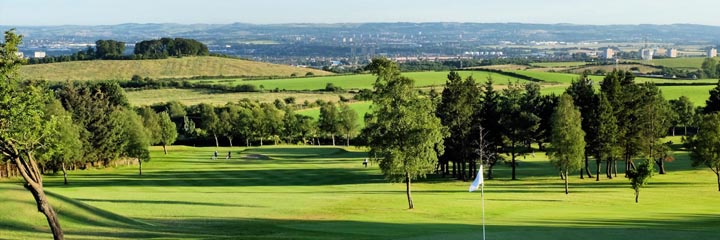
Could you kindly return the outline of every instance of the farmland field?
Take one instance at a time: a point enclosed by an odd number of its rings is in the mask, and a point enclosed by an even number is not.
[[[233,151],[235,158],[228,160],[209,160],[214,148],[197,148],[176,146],[170,148],[170,155],[163,155],[160,148],[151,149],[152,161],[144,165],[144,175],[140,178],[134,166],[70,172],[70,185],[63,185],[61,176],[47,176],[45,185],[51,201],[58,212],[68,239],[216,239],[220,238],[251,239],[476,239],[481,236],[480,193],[467,193],[468,182],[445,180],[435,177],[412,184],[416,209],[407,210],[403,184],[386,183],[376,165],[364,169],[360,163],[367,155],[359,149],[353,148],[276,146],[259,148],[221,148],[220,152]],[[485,188],[486,226],[488,239],[587,239],[677,239],[714,239],[719,234],[720,212],[717,207],[720,203],[714,173],[704,168],[692,169],[685,152],[675,152],[677,160],[668,164],[669,175],[655,175],[648,186],[642,190],[639,204],[634,203],[633,192],[622,173],[612,180],[581,179],[571,174],[569,195],[564,195],[562,182],[543,154],[520,159],[519,181],[509,181],[510,169],[502,165],[495,168],[495,180],[489,180]],[[37,212],[31,195],[15,180],[0,181],[0,236],[5,239],[51,239],[44,217]]]
[[[25,79],[56,81],[77,80],[130,80],[134,74],[155,79],[162,78],[187,78],[197,76],[289,76],[294,73],[300,75],[312,72],[316,75],[328,75],[332,73],[313,69],[266,63],[237,59],[214,57],[184,57],[182,58],[172,58],[157,60],[102,60],[66,62],[46,64],[25,65],[20,68],[20,76]]]
[[[646,61],[641,61],[642,63],[659,66],[663,66],[673,68],[678,68],[697,69],[701,68],[702,62],[706,59],[703,57],[693,57],[691,58],[673,58],[657,59]]]

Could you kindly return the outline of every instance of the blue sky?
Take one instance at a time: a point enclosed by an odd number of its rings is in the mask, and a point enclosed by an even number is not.
[[[129,23],[229,23],[237,22],[252,23],[329,23],[352,22],[438,22],[442,21],[463,22],[509,22],[542,23],[608,24],[658,24],[687,23],[713,25],[720,25],[720,0],[509,0],[357,0],[353,1],[335,0],[249,0],[196,0],[192,1],[178,0],[125,0],[121,1],[89,0],[0,0],[0,25],[61,25],[65,24],[90,25]]]

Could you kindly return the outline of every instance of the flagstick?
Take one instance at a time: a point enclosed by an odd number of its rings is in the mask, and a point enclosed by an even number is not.
[[[482,212],[482,216],[483,234],[483,240],[485,240],[485,226],[484,203],[484,184],[485,183],[481,184],[481,192]]]

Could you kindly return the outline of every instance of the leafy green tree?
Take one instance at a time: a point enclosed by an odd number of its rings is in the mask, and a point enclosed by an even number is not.
[[[137,109],[138,114],[142,117],[143,125],[147,132],[147,137],[149,138],[150,144],[157,144],[161,143],[162,139],[160,121],[158,113],[150,107],[145,106]]]
[[[117,111],[112,114],[112,118],[119,119],[122,125],[122,137],[124,141],[121,145],[115,146],[123,150],[122,155],[132,158],[137,158],[139,165],[139,175],[142,175],[142,163],[150,161],[150,155],[148,149],[150,145],[150,138],[147,133],[149,132],[144,129],[143,123],[141,117],[132,111],[123,110],[125,111]]]
[[[346,136],[346,146],[350,146],[350,138],[357,132],[359,128],[358,119],[358,115],[356,111],[352,109],[349,105],[345,104],[340,104],[338,113],[339,119],[339,132]]]
[[[308,144],[308,138],[311,139],[311,144],[315,145],[314,144],[314,140],[317,136],[318,130],[317,126],[319,125],[317,123],[312,117],[298,114],[297,117],[297,121],[298,129],[300,130],[299,134],[302,139],[303,144]]]
[[[580,170],[585,154],[585,143],[584,138],[585,134],[582,129],[581,112],[574,106],[572,97],[566,93],[561,96],[557,107],[552,119],[553,124],[551,138],[552,148],[548,153],[552,163],[561,173],[565,182],[565,193],[568,194],[568,172],[573,171]]]
[[[580,79],[572,82],[570,87],[566,91],[573,99],[575,105],[580,109],[582,116],[582,126],[585,133],[585,138],[586,146],[584,160],[584,165],[580,173],[581,180],[586,174],[588,178],[592,178],[589,168],[589,161],[588,157],[597,152],[597,145],[596,141],[597,137],[597,113],[595,112],[597,108],[597,96],[593,87],[593,81],[588,76],[589,72],[585,71]]]
[[[434,111],[435,107],[429,98],[418,95],[413,87],[414,80],[400,76],[399,68],[395,63],[383,58],[372,60],[370,71],[378,77],[374,85],[375,93],[373,98],[374,112],[374,119],[368,122],[366,129],[370,150],[369,155],[377,158],[380,167],[387,180],[395,181],[404,181],[406,185],[406,192],[409,208],[414,208],[411,192],[411,181],[424,176],[433,171],[437,163],[437,156],[443,153],[443,138],[446,133],[438,117],[429,113]]]
[[[502,114],[500,119],[502,126],[503,135],[506,140],[505,146],[511,157],[512,180],[517,180],[516,172],[517,164],[516,157],[525,153],[521,150],[525,143],[532,139],[532,133],[536,132],[539,125],[539,118],[531,112],[523,111],[522,107],[523,93],[523,88],[521,84],[517,83],[515,84],[510,84],[507,89],[503,90],[502,100],[501,104]]]
[[[62,169],[65,186],[68,184],[67,173],[67,164],[73,164],[82,161],[83,153],[83,144],[80,134],[82,128],[74,123],[70,114],[64,109],[59,101],[54,99],[46,105],[45,115],[46,120],[51,121],[53,117],[58,122],[53,130],[47,139],[46,148],[42,149],[38,157],[51,164]]]
[[[649,161],[644,161],[638,165],[635,169],[628,169],[627,174],[629,179],[632,187],[635,191],[635,202],[638,203],[639,196],[641,188],[647,185],[654,172],[653,164]]]
[[[22,37],[15,34],[13,29],[5,32],[4,42],[0,44],[0,153],[4,157],[0,159],[14,162],[25,182],[24,187],[31,192],[37,205],[37,210],[44,214],[55,240],[61,240],[65,237],[56,213],[50,204],[43,188],[43,180],[38,161],[33,154],[43,148],[47,136],[55,129],[56,122],[53,117],[48,121],[44,114],[45,104],[50,98],[49,92],[44,88],[33,84],[24,86],[19,81],[18,72],[20,65],[24,62],[16,54]]]
[[[675,116],[673,124],[673,137],[675,134],[675,127],[679,125],[684,127],[684,135],[687,135],[687,127],[692,124],[692,119],[695,114],[695,110],[694,105],[687,96],[682,96],[675,100],[676,99],[670,100],[671,106]]]
[[[284,111],[277,109],[275,105],[266,103],[261,103],[260,105],[264,112],[263,126],[261,136],[266,137],[272,137],[275,145],[278,145],[279,137],[282,133],[284,128],[283,120],[284,116]]]
[[[289,106],[284,109],[285,112],[283,116],[283,122],[284,128],[283,137],[288,144],[292,144],[294,139],[295,139],[301,135],[301,127],[299,121],[300,115],[295,114],[291,107]]]
[[[711,169],[716,174],[718,183],[718,191],[720,191],[720,115],[717,113],[706,115],[703,116],[698,125],[701,130],[695,135],[689,138],[687,142],[691,151],[692,164],[694,167],[705,166]]]
[[[219,134],[227,138],[230,147],[233,147],[233,139],[236,133],[235,125],[234,123],[237,119],[237,109],[234,107],[227,107],[227,108],[220,110],[218,117],[217,129]]]
[[[335,135],[340,132],[340,114],[336,106],[332,103],[328,103],[321,106],[320,110],[320,114],[318,122],[318,128],[325,134],[331,136],[333,146],[335,146]]]
[[[701,68],[703,72],[703,76],[706,78],[714,78],[718,77],[717,72],[718,74],[718,61],[713,58],[706,58],[701,65]]]
[[[209,104],[203,103],[198,106],[200,121],[200,125],[199,127],[208,133],[213,135],[214,139],[215,139],[216,147],[219,147],[219,142],[218,138],[219,130],[219,119],[218,115],[215,111],[215,108]]]
[[[161,143],[163,147],[164,152],[167,156],[167,145],[172,145],[176,140],[178,136],[175,123],[171,119],[167,112],[161,112],[159,115],[159,123],[161,131]]]

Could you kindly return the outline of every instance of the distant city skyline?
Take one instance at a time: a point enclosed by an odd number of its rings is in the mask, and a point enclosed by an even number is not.
[[[346,2],[325,0],[305,1],[274,0],[252,1],[211,0],[201,1],[161,0],[127,0],[118,2],[83,0],[0,0],[0,25],[31,26],[54,25],[109,25],[129,23],[225,24],[238,22],[260,24],[301,23],[348,23],[371,22],[485,22],[489,23],[510,22],[551,24],[562,23],[599,25],[622,24],[696,24],[720,26],[717,11],[720,7],[720,1],[712,0],[656,0],[651,2],[644,0],[590,0],[586,1],[564,0],[535,1],[531,0],[507,0],[499,2],[488,2],[473,0],[454,0],[448,1],[426,0],[370,0]]]

